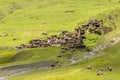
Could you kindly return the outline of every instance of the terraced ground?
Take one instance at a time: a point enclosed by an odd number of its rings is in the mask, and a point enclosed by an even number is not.
[[[53,68],[43,69],[38,69],[29,73],[21,75],[14,77],[8,78],[8,80],[21,80],[19,79],[28,80],[49,80],[47,79],[54,80],[118,80],[119,78],[120,73],[119,62],[119,51],[120,43],[115,44],[108,48],[109,43],[113,42],[113,39],[120,37],[120,27],[119,29],[120,23],[119,24],[120,18],[120,5],[119,0],[65,0],[19,0],[21,1],[15,0],[0,0],[0,34],[8,34],[8,36],[4,36],[0,37],[0,68],[3,68],[18,65],[32,64],[34,63],[46,61],[54,61],[52,62],[60,61],[60,63],[65,66]],[[53,34],[58,34],[63,30],[73,31],[75,29],[74,28],[86,23],[86,22],[91,19],[103,19],[105,24],[105,26],[111,27],[115,30],[105,35],[102,35],[102,39],[100,39],[100,42],[95,46],[102,48],[104,44],[106,48],[107,49],[99,51],[100,54],[95,55],[91,57],[80,60],[82,55],[89,53],[85,50],[78,50],[74,52],[70,51],[66,52],[63,54],[60,53],[60,47],[39,48],[35,49],[15,50],[14,47],[16,46],[24,43],[28,43],[31,39],[35,39],[37,38],[44,39],[48,36],[52,35]],[[108,66],[113,66],[116,70],[111,72],[107,70],[103,71],[106,74],[98,76],[96,75],[98,70]],[[96,36],[88,35],[86,35],[87,39],[86,44],[90,46],[97,43],[95,43],[90,41],[91,39],[96,38]],[[78,63],[66,67],[66,65],[70,64],[73,62],[69,59],[73,59],[74,57],[76,62],[78,59]],[[91,70],[85,70],[83,66],[87,66],[88,64],[94,68]],[[0,74],[4,77],[11,72],[7,71],[4,72],[6,73],[1,72]],[[47,31],[48,35],[43,37],[42,33]],[[62,57],[58,58],[59,55],[62,55]],[[13,69],[13,73],[16,72]],[[118,41],[116,42],[119,42],[119,38]]]

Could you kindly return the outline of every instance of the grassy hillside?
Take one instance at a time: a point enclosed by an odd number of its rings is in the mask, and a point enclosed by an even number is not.
[[[73,52],[74,51],[68,51],[64,53],[61,53],[61,48],[59,47],[51,47],[49,48],[45,48],[29,49],[25,50],[21,51],[22,50],[18,51],[15,51],[15,50],[8,52],[7,50],[5,51],[4,49],[3,53],[1,50],[0,57],[0,67],[4,67],[16,65],[25,64],[37,62],[46,61],[51,61],[55,62],[59,61],[60,63],[64,65],[64,64],[69,63],[71,63],[69,59],[73,57],[77,59],[81,57],[81,55],[82,55],[88,51],[84,50],[81,50],[83,51],[77,50]],[[63,57],[58,57],[58,56],[62,56]]]
[[[63,53],[59,53],[61,52],[60,47],[39,48],[35,49],[18,50],[12,49],[10,48],[24,43],[28,43],[31,39],[40,38],[45,38],[53,34],[58,34],[63,30],[73,31],[74,28],[86,23],[88,20],[96,18],[99,19],[103,19],[105,23],[105,26],[112,27],[113,27],[114,31],[110,32],[109,34],[103,35],[101,40],[99,44],[97,45],[103,45],[110,41],[115,37],[119,37],[120,33],[120,22],[119,24],[120,18],[120,5],[119,0],[19,0],[0,0],[0,34],[8,34],[8,36],[0,36],[0,67],[12,66],[20,64],[24,64],[37,62],[44,61],[59,61],[63,63],[69,63],[71,62],[67,59],[74,57],[78,59],[87,51],[80,51],[78,50],[74,52],[70,51]],[[20,79],[27,80],[60,80],[118,80],[119,78],[120,70],[119,65],[120,67],[119,61],[120,63],[119,57],[120,59],[120,51],[118,48],[120,47],[120,43],[119,43],[115,45],[102,51],[100,51],[101,54],[96,55],[96,56],[85,59],[74,65],[68,67],[54,68],[42,69],[18,76],[9,78],[9,80],[22,80]],[[96,74],[98,70],[108,66],[113,66],[116,70],[112,72],[108,71],[104,71],[104,75],[97,76]],[[91,70],[85,70],[83,66],[87,66],[88,64],[94,68]],[[43,37],[42,33],[47,31],[48,35]],[[90,35],[86,36],[90,39],[94,38],[94,36],[89,36]],[[92,45],[90,41],[87,42],[86,40],[86,44],[91,45]],[[62,55],[62,57],[58,58],[59,55]]]
[[[114,29],[116,26],[116,30],[115,30],[111,33],[108,34],[103,37],[106,37],[102,39],[104,40],[102,43],[113,38],[114,37],[119,36],[120,32],[119,33],[120,28],[119,27],[120,23],[119,22],[120,18],[119,13],[120,15],[119,4],[118,0],[110,0],[112,1],[106,0],[61,0],[58,1],[54,0],[30,0],[32,1],[24,0],[19,1],[15,0],[9,0],[11,1],[5,0],[0,0],[0,15],[2,16],[0,22],[0,34],[8,34],[8,36],[6,36],[0,37],[0,46],[3,47],[3,46],[14,47],[20,44],[24,43],[28,43],[31,39],[38,38],[44,38],[52,34],[58,34],[60,31],[65,30],[73,31],[74,28],[79,26],[80,24],[84,23],[88,20],[93,18],[97,18],[102,19],[105,21],[105,25],[108,26],[112,26]],[[35,56],[40,56],[42,52],[41,53],[39,53],[39,50],[33,50],[31,54],[29,54],[29,49],[28,52],[20,52],[20,53],[13,50],[9,55],[10,50],[2,50],[1,54],[2,58],[1,63],[10,61],[8,59],[12,57],[18,53],[18,56],[16,57],[22,56],[17,60],[13,58],[13,60],[18,61],[26,61],[27,59],[26,60],[22,59],[30,56],[34,56],[34,54],[33,53],[35,53]],[[41,35],[42,32],[48,32],[48,35],[46,36]],[[109,19],[109,16],[113,17],[112,18],[112,20]],[[114,21],[115,25],[112,24]],[[47,49],[46,52],[43,52],[47,54]],[[56,54],[58,54],[57,51],[56,49]],[[32,57],[32,61],[34,58],[35,57]],[[38,61],[41,60],[43,59],[38,59]],[[21,57],[24,55],[25,55],[23,58]],[[72,13],[70,12],[73,11]],[[30,58],[29,61],[31,60]],[[116,16],[117,14],[117,18]]]
[[[34,61],[32,62],[37,61],[46,61],[52,59],[50,60],[54,60],[57,56],[57,54],[58,56],[60,52],[60,48],[54,48],[56,47],[52,48],[47,48],[33,49],[29,49],[25,50],[21,51],[23,50],[17,51],[18,50],[14,51],[16,50],[10,51],[8,53],[7,49],[5,53],[5,51],[1,51],[0,59],[2,60],[6,59],[6,57],[9,57],[10,57],[9,60],[4,61],[0,61],[0,63],[5,63],[6,61],[6,63],[10,62],[8,63],[17,62],[24,61],[22,62],[26,61],[27,63],[27,61],[31,62]],[[5,58],[5,54],[6,56]],[[50,56],[52,57],[49,57]]]
[[[119,54],[120,50],[117,48],[120,47],[120,43],[117,44],[111,47],[100,52],[102,54],[97,55],[96,57],[92,57],[84,60],[75,65],[71,66],[72,67],[67,67],[59,69],[50,69],[43,71],[44,70],[37,71],[33,71],[33,72],[22,75],[8,79],[11,80],[29,80],[27,79],[34,80],[118,80],[120,72],[120,63],[119,65],[120,59],[119,60],[120,56],[120,52]],[[106,66],[110,66],[114,67],[115,71],[110,72],[110,71],[107,70],[103,71],[105,74],[99,76],[97,75],[97,71],[102,69],[103,68],[108,67]],[[86,66],[89,65],[93,67],[93,69],[92,70],[88,70],[84,69],[84,66]]]
[[[0,61],[1,59],[0,64],[1,64],[0,67],[11,66],[9,65],[13,66],[12,65],[24,64],[36,62],[45,61],[54,61],[58,58],[57,57],[60,53],[60,48],[43,48],[39,49],[31,49],[18,51],[16,50],[17,51],[14,50],[10,52],[7,52],[7,49],[5,53],[5,51],[0,53],[1,54],[0,57]]]
[[[75,1],[69,0],[58,0],[60,1],[52,0],[47,1],[39,0],[30,0],[32,1],[24,0],[19,1],[15,0],[9,0],[11,1],[5,0],[0,0],[0,9],[2,14],[4,14],[0,21],[0,34],[4,33],[8,34],[8,36],[0,37],[0,47],[7,46],[9,47],[0,49],[0,59],[1,59],[0,63],[8,63],[7,65],[19,64],[42,61],[45,60],[49,60],[53,59],[54,60],[59,53],[59,49],[55,48],[55,52],[56,53],[52,54],[54,49],[50,48],[44,49],[36,49],[21,51],[11,50],[10,47],[14,47],[17,45],[24,43],[28,43],[31,39],[38,38],[44,38],[52,34],[58,34],[60,31],[65,30],[73,31],[73,29],[83,23],[83,24],[88,20],[94,18],[102,19],[105,21],[105,25],[108,26],[115,28],[116,26],[116,30],[106,35],[105,35],[100,44],[103,43],[103,44],[115,37],[118,37],[120,33],[119,31],[120,29],[119,27],[120,23],[119,24],[120,17],[119,15],[120,13],[118,0],[111,0],[111,2],[108,1],[110,0],[73,0]],[[48,32],[48,35],[46,36],[41,35],[42,32]],[[75,52],[76,56],[77,55],[81,54],[81,52]],[[109,19],[109,16],[111,16],[112,20]],[[113,21],[116,25],[111,24]],[[74,11],[73,13],[69,12],[70,11]],[[50,54],[51,58],[48,58]],[[0,65],[4,67],[4,64]],[[89,45],[90,42],[86,43]],[[66,13],[67,10],[68,12]]]
[[[0,37],[0,46],[8,46],[13,47],[18,45],[22,43],[26,43],[35,38],[42,38],[47,37],[40,34],[43,32],[48,32],[48,36],[52,34],[58,34],[60,31],[65,30],[73,31],[74,28],[85,22],[90,19],[91,19],[99,14],[105,13],[118,7],[120,3],[118,3],[118,0],[111,0],[111,2],[108,1],[110,0],[73,0],[58,0],[30,0],[32,1],[24,0],[19,1],[17,0],[9,0],[11,1],[5,0],[0,0],[0,9],[1,13],[0,14],[2,17],[2,18],[0,21],[0,34],[4,33],[9,35],[5,37]],[[12,40],[15,39],[17,40]]]

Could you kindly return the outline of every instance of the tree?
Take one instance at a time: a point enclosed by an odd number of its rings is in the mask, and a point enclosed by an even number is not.
[[[87,47],[89,51],[90,50],[92,49],[97,45],[101,38],[101,35],[95,34],[92,33],[92,34],[89,32],[88,31],[85,35],[86,39],[85,38],[84,43]]]

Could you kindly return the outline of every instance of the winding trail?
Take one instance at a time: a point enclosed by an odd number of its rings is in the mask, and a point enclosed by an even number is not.
[[[96,46],[93,50],[87,53],[82,55],[79,59],[75,60],[76,59],[72,59],[68,60],[72,63],[70,64],[69,65],[70,65],[74,64],[84,59],[95,56],[99,54],[100,54],[99,51],[110,47],[113,45],[118,43],[119,41],[120,43],[120,37],[116,37],[112,39],[112,43],[111,41],[103,45]],[[68,65],[67,65],[67,66],[68,66]]]
[[[20,75],[31,71],[35,70],[39,68],[45,68],[52,67],[50,66],[54,63],[51,61],[45,61],[41,62],[33,63],[29,64],[19,65],[13,66],[2,68],[0,69],[0,73],[2,76],[1,75],[0,80],[5,80],[9,77]]]

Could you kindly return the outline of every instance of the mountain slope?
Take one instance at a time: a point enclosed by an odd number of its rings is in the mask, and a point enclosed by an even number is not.
[[[74,65],[66,67],[59,67],[55,69],[54,68],[42,69],[34,71],[33,72],[14,77],[13,77],[8,80],[22,80],[20,79],[26,80],[30,79],[31,80],[49,80],[47,79],[54,80],[118,80],[120,72],[119,69],[119,61],[120,63],[119,56],[119,51],[120,43],[116,44],[109,48],[108,47],[110,46],[105,44],[109,43],[114,42],[113,38],[120,37],[120,30],[119,26],[120,26],[119,20],[120,22],[120,12],[119,8],[120,3],[116,0],[62,0],[58,0],[60,1],[54,0],[20,0],[22,1],[14,0],[0,0],[1,10],[0,14],[2,17],[0,23],[0,34],[8,34],[8,36],[6,36],[0,37],[0,45],[1,47],[6,46],[8,46],[6,50],[6,48],[1,50],[0,55],[1,63],[0,67],[12,66],[20,64],[23,64],[36,62],[48,60],[57,60],[56,58],[60,55],[59,48],[52,47],[54,48],[38,49],[23,50],[18,51],[14,50],[11,51],[10,47],[14,47],[21,44],[26,43],[28,43],[31,39],[38,38],[45,38],[50,35],[59,33],[63,30],[66,30],[73,31],[74,28],[77,27],[86,22],[90,19],[103,19],[105,23],[105,26],[111,27],[115,30],[105,35],[102,35],[102,38],[100,42],[97,46],[103,49],[103,45],[105,45],[106,49],[102,51],[99,52],[100,54],[93,56],[95,57],[90,57],[86,59],[84,59],[78,63]],[[87,51],[83,52],[79,51],[74,52],[74,53],[70,51],[70,52],[64,54],[65,58],[61,58],[60,61],[65,62],[67,62],[68,56],[70,56],[70,58],[75,57],[80,58],[82,53],[83,55]],[[99,69],[109,67],[107,66],[111,66],[116,69],[114,70],[116,71],[111,72],[107,70],[103,71],[106,74],[100,76],[96,75]],[[91,70],[85,70],[84,67],[89,65],[93,67],[93,69]],[[44,32],[46,32],[49,34],[46,36],[40,35]]]
[[[35,71],[25,74],[15,77],[8,79],[11,80],[19,80],[21,79],[26,80],[30,79],[31,80],[50,80],[48,79],[53,80],[118,80],[120,72],[120,67],[119,69],[120,63],[119,65],[120,59],[119,60],[120,56],[120,52],[119,54],[120,50],[118,48],[120,47],[120,43],[119,43],[115,45],[102,51],[100,51],[100,55],[99,53],[95,58],[95,56],[84,60],[82,61],[81,61],[75,65],[69,67],[59,68],[61,69],[56,69],[48,70],[50,69],[44,71],[38,70],[40,71]],[[97,75],[97,71],[99,71],[109,66],[111,66],[116,70],[114,71],[105,70],[101,71],[105,74],[101,75]],[[84,69],[85,65],[86,66],[89,65],[93,67],[93,69],[91,70]]]
[[[112,2],[107,1],[109,0],[73,0],[58,0],[60,1],[54,0],[33,0],[29,1],[27,0],[23,0],[19,1],[15,0],[10,1],[6,0],[5,1],[1,0],[1,13],[5,14],[4,15],[0,22],[0,34],[8,34],[9,36],[4,37],[0,37],[1,41],[0,42],[0,46],[7,46],[14,47],[21,44],[29,42],[31,39],[38,38],[43,38],[47,36],[40,35],[44,32],[48,32],[48,36],[53,34],[57,34],[61,32],[62,30],[66,30],[73,31],[74,28],[77,27],[84,22],[85,22],[90,19],[91,19],[97,15],[108,11],[109,13],[109,10],[112,10],[118,7],[119,5],[118,1],[114,0],[112,0]],[[17,40],[14,40],[15,39]]]

